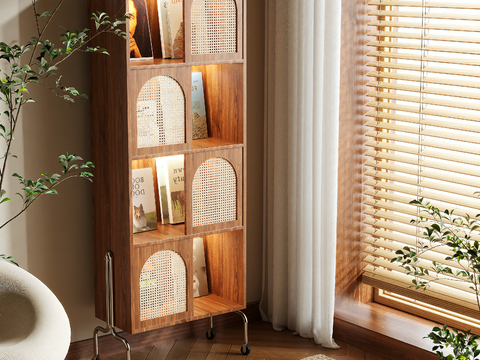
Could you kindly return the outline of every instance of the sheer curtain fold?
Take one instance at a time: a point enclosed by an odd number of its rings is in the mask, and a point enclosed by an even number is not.
[[[264,319],[272,322],[275,329],[280,330],[287,327],[306,337],[313,337],[315,342],[327,347],[337,347],[332,337],[334,304],[337,184],[340,42],[340,2],[324,0],[301,0],[293,2],[286,0],[266,0],[267,12],[266,83],[265,195],[264,228],[264,281],[261,311]]]

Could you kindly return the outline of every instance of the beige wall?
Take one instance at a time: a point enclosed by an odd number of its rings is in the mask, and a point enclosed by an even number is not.
[[[102,323],[94,317],[91,187],[87,181],[73,180],[58,187],[59,195],[42,198],[22,216],[1,230],[0,241],[0,253],[12,254],[21,265],[43,281],[57,296],[65,307],[71,322],[73,341],[91,338],[94,327]],[[20,157],[10,163],[7,173],[19,172],[29,178],[38,178],[42,172],[59,172],[57,157],[66,151],[78,154],[88,159],[90,154],[89,104],[80,101],[72,106],[64,102],[47,91],[38,87],[31,91],[38,102],[24,109],[22,123],[16,135],[14,153]],[[261,298],[262,246],[263,97],[264,0],[249,0],[248,5],[248,161],[248,170],[247,301],[252,302]],[[1,15],[0,28],[0,40],[8,43],[28,41],[35,31],[30,0],[0,0]],[[83,28],[87,24],[86,1],[67,0],[56,22],[52,24],[49,37],[56,41],[59,24],[67,24],[72,29]],[[83,53],[63,64],[63,84],[74,86],[83,92],[88,92],[88,57]],[[7,219],[19,208],[20,203],[0,205],[0,219]],[[53,9],[58,0],[40,0],[40,11]],[[9,191],[17,184],[9,179],[6,184]]]

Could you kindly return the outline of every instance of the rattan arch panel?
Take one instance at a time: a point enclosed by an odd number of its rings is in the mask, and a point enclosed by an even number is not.
[[[231,53],[237,53],[237,18],[238,14],[235,0],[194,0],[191,9],[191,55],[197,55]]]
[[[136,106],[137,122],[137,148],[145,148],[166,145],[180,144],[185,143],[185,95],[179,83],[169,76],[162,75],[152,78],[145,83],[139,93]]]
[[[143,321],[162,317],[187,311],[187,288],[186,265],[182,257],[174,251],[168,250],[163,250],[155,253],[147,260],[142,269],[140,276],[140,320]]]
[[[237,199],[236,194],[237,184],[237,180],[234,168],[228,161],[222,158],[210,158],[201,164],[194,175],[192,185],[192,227],[221,223],[236,220],[237,208]]]

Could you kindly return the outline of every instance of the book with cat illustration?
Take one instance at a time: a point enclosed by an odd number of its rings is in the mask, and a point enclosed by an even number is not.
[[[132,170],[132,192],[133,214],[133,232],[136,233],[158,229],[155,197],[154,193],[153,172],[152,168],[144,168],[140,169]]]
[[[203,139],[208,137],[207,123],[204,92],[202,76],[202,72],[192,72],[192,120],[193,124],[192,131],[192,139]]]
[[[168,223],[172,224],[176,224],[185,222],[185,206],[184,171],[184,155],[176,155],[167,157],[157,158],[156,162],[157,168],[161,170],[156,174],[164,179],[158,178],[160,199],[162,208],[162,219],[164,218],[166,209],[168,212]],[[160,184],[166,184],[163,193],[166,193],[166,208],[164,208],[165,200],[162,199],[162,189]]]
[[[208,295],[208,285],[206,265],[204,247],[203,238],[199,237],[193,238],[193,294],[194,298],[202,296]]]
[[[168,0],[167,5],[167,9],[169,21],[169,31],[171,46],[171,55],[172,59],[177,59],[184,58],[184,37],[183,14],[183,0]]]

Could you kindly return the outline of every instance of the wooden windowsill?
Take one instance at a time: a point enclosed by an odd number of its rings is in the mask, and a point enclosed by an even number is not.
[[[334,338],[357,346],[392,360],[435,360],[439,357],[431,351],[432,343],[429,339],[423,339],[431,330],[435,324],[431,321],[376,303],[367,303],[343,309],[337,309],[335,313],[334,332]]]

